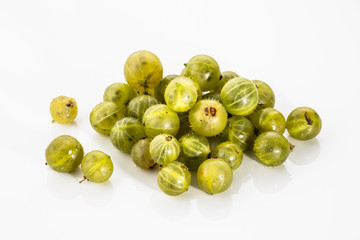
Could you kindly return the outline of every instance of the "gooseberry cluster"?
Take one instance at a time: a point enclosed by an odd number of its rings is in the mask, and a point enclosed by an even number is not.
[[[124,66],[124,74],[127,83],[115,83],[106,88],[103,97],[103,102],[98,104],[90,114],[90,122],[95,131],[109,136],[113,146],[123,152],[131,154],[132,161],[140,168],[149,169],[159,166],[157,178],[158,186],[164,193],[174,196],[184,193],[189,188],[192,174],[196,174],[199,187],[208,194],[215,194],[225,191],[232,183],[233,173],[241,164],[244,151],[252,151],[261,163],[268,166],[278,166],[286,160],[294,147],[283,135],[286,129],[291,137],[300,140],[308,140],[317,136],[321,129],[321,119],[315,110],[307,107],[299,107],[292,111],[287,119],[275,107],[275,95],[270,86],[261,80],[249,80],[231,71],[221,72],[218,63],[208,55],[196,55],[186,63],[180,75],[171,75],[163,77],[163,68],[160,59],[154,54],[148,51],[137,51],[128,57]],[[211,145],[214,139],[221,139],[220,143],[212,149]]]

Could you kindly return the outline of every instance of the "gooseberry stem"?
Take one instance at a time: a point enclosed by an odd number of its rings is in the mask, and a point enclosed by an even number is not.
[[[290,143],[290,150],[293,151],[295,147],[296,146]]]
[[[88,180],[86,176],[83,177],[85,178],[78,182],[80,183],[84,182],[86,180],[90,181],[89,180],[89,178]]]

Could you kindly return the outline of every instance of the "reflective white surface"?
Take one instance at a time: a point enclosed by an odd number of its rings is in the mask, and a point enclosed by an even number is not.
[[[0,119],[1,123],[0,144],[1,153],[0,196],[0,239],[128,239],[132,238],[173,239],[199,238],[204,239],[360,239],[360,161],[357,152],[359,148],[359,109],[358,99],[360,72],[360,1],[104,1],[20,1],[0,0]],[[164,65],[164,75],[181,73],[184,63],[197,54],[208,54],[217,60],[222,71],[231,70],[246,78],[263,80],[273,88],[276,96],[276,108],[286,116],[297,106],[308,106],[317,110],[323,120],[323,128],[318,138],[305,142],[297,141],[284,134],[296,147],[284,164],[273,169],[260,164],[249,154],[245,155],[242,165],[235,171],[232,185],[225,193],[210,196],[198,189],[195,174],[189,191],[177,197],[169,197],[159,190],[156,181],[156,171],[145,171],[136,167],[129,156],[116,150],[107,137],[96,133],[91,127],[88,120],[91,109],[102,100],[103,91],[111,83],[124,80],[122,67],[127,57],[133,52],[141,49],[149,50],[158,55]],[[83,178],[80,169],[70,174],[57,173],[45,165],[45,149],[52,139],[63,134],[70,134],[81,142],[86,152],[99,149],[110,155],[114,163],[114,174],[105,184],[77,183]],[[59,95],[74,97],[78,101],[79,113],[75,122],[68,125],[52,124],[49,109],[50,100]]]

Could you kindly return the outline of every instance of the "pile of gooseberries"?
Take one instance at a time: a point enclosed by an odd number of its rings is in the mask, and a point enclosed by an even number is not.
[[[223,192],[229,188],[233,180],[233,172],[241,166],[244,151],[252,151],[260,163],[273,167],[281,165],[288,157],[294,147],[283,135],[286,129],[292,138],[299,140],[307,140],[315,138],[321,130],[321,119],[316,111],[308,107],[299,107],[292,111],[286,119],[280,111],[275,108],[275,94],[268,84],[259,80],[249,80],[231,71],[220,72],[219,64],[212,57],[205,55],[196,55],[187,62],[180,75],[170,75],[163,77],[163,67],[159,58],[150,51],[137,51],[128,57],[124,66],[125,83],[114,83],[107,87],[103,95],[103,102],[96,105],[90,114],[90,123],[96,132],[110,136],[110,140],[114,147],[125,153],[129,153],[135,165],[143,169],[158,169],[157,182],[160,189],[165,193],[172,196],[180,195],[188,190],[192,179],[197,179],[199,187],[206,193],[213,194]],[[95,182],[105,182],[112,173],[113,167],[109,156],[99,151],[94,151],[85,155],[79,142],[70,136],[62,136],[52,142],[46,151],[47,163],[57,171],[68,172],[80,165],[86,179]],[[54,121],[65,124],[77,115],[59,107],[63,103],[69,103],[70,99],[60,99],[52,103],[51,111]],[[61,146],[55,144],[61,140]],[[103,168],[100,172],[94,168]],[[195,174],[195,178],[190,177]]]

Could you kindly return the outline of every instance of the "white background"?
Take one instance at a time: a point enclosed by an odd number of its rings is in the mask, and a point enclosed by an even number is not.
[[[116,1],[34,0],[30,1],[0,0],[0,119],[1,123],[0,142],[0,239],[127,239],[131,238],[172,239],[316,239],[360,239],[360,160],[359,155],[360,5],[359,0],[319,1],[268,1],[264,0],[240,1]],[[241,167],[235,171],[232,185],[225,193],[210,196],[198,189],[195,182],[187,192],[177,197],[169,197],[159,190],[156,181],[156,171],[145,171],[136,167],[129,156],[117,151],[106,137],[96,133],[91,127],[88,120],[91,109],[101,101],[104,89],[113,82],[124,81],[123,66],[126,59],[132,52],[143,49],[153,51],[162,61],[165,75],[181,73],[184,63],[197,54],[207,54],[217,59],[222,71],[231,70],[246,78],[263,80],[272,87],[276,95],[276,108],[286,116],[296,107],[308,106],[317,110],[323,121],[323,130],[317,138],[307,142],[300,142],[288,138],[297,147],[281,167],[267,168],[245,155]],[[71,134],[81,142],[86,152],[97,149],[109,153],[114,163],[114,174],[105,184],[78,183],[82,176],[80,170],[72,174],[60,174],[45,166],[44,151],[52,139],[63,134]],[[74,97],[78,101],[79,113],[75,123],[68,125],[52,124],[49,109],[50,100],[59,95]]]

